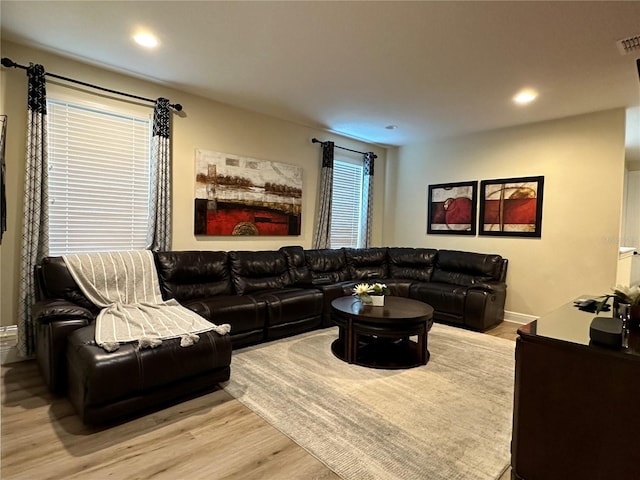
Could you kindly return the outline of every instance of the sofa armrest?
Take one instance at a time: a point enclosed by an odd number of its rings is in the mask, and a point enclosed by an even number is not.
[[[36,302],[33,306],[32,311],[32,317],[34,321],[44,324],[60,320],[86,320],[87,324],[94,320],[95,316],[87,309],[67,300],[61,299],[47,299]]]
[[[506,297],[506,284],[497,282],[495,283],[486,283],[476,284],[469,287],[465,300],[464,323],[467,326],[480,331],[484,331],[493,326],[503,321],[504,317],[504,308]]]
[[[67,300],[57,299],[47,299],[36,302],[32,309],[32,317],[34,321],[36,352],[36,359],[45,382],[51,392],[58,394],[65,394],[67,385],[66,354],[67,338],[73,331],[88,326],[94,319],[94,315],[87,309]]]
[[[506,284],[499,282],[482,282],[480,283],[476,283],[470,286],[468,290],[477,290],[484,291],[491,294],[500,294],[506,292]]]

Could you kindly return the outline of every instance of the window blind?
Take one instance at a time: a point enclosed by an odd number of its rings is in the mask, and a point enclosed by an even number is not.
[[[334,160],[331,223],[331,248],[337,248],[346,247],[357,248],[359,244],[359,237],[360,208],[361,210],[363,168],[361,164],[350,163]]]
[[[150,120],[101,110],[95,108],[53,100],[48,100],[49,201],[50,215],[49,246],[51,256],[72,253],[140,249],[146,247],[149,218],[150,174]]]

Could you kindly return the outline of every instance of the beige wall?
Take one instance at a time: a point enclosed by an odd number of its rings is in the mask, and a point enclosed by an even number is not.
[[[541,315],[582,294],[605,294],[615,284],[623,197],[625,111],[618,109],[445,140],[431,144],[407,146],[389,153],[385,212],[388,225],[383,240],[385,244],[453,249],[500,254],[509,259],[507,310],[528,315]],[[441,183],[526,176],[545,175],[542,235],[541,239],[475,236],[426,235],[427,185]]]
[[[362,151],[372,151],[378,155],[374,188],[374,222],[372,240],[374,245],[381,245],[384,193],[385,149],[353,140],[323,131],[294,124],[235,108],[147,81],[118,74],[96,67],[62,58],[48,53],[8,42],[2,42],[2,54],[21,64],[40,63],[50,72],[149,98],[166,97],[173,103],[182,103],[186,116],[173,116],[173,171],[174,183],[173,248],[177,250],[195,249],[202,250],[250,250],[275,249],[285,245],[301,245],[306,248],[311,248],[318,192],[320,157],[320,146],[309,141],[314,137],[334,141],[339,145]],[[223,152],[303,166],[303,193],[302,232],[300,236],[247,238],[229,237],[195,237],[193,232],[194,166],[196,148]],[[6,156],[7,168],[8,229],[3,240],[0,253],[2,290],[0,325],[16,324],[18,264],[21,210],[24,175],[24,155],[26,112],[26,76],[24,70],[2,70],[3,112],[9,115],[9,127]],[[74,90],[49,84],[48,91],[50,98],[55,91],[65,91],[68,95]],[[99,101],[111,103],[107,98]]]
[[[43,64],[48,71],[151,98],[162,96],[183,104],[186,116],[173,118],[174,212],[173,249],[253,250],[277,248],[286,244],[299,244],[309,249],[312,240],[319,170],[319,146],[309,143],[312,137],[336,141],[340,145],[360,150],[373,150],[378,156],[374,189],[374,245],[420,246],[500,253],[509,259],[507,311],[538,316],[583,293],[605,293],[615,281],[621,214],[624,165],[624,110],[614,110],[396,149],[383,149],[321,131],[241,110],[143,80],[129,77],[4,41],[1,53],[24,65],[31,61]],[[233,237],[194,237],[193,230],[194,153],[197,147],[303,166],[304,197],[302,234],[298,237],[237,238]],[[426,207],[427,185],[446,182],[527,176],[545,175],[542,239],[446,236],[426,235]],[[15,324],[22,189],[26,107],[26,79],[23,71],[2,69],[0,109],[10,117],[6,155],[7,165],[8,230],[0,247],[1,325]]]

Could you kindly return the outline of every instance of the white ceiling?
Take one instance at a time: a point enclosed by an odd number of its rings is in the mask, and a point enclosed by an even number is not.
[[[0,6],[2,37],[149,79],[236,106],[383,145],[400,145],[613,108],[640,106],[640,85],[635,61],[640,52],[622,57],[615,44],[619,39],[640,34],[640,2],[400,2],[311,2],[69,1],[1,1]],[[154,51],[144,51],[132,43],[131,36],[141,26],[157,34],[161,45]],[[516,106],[510,101],[515,92],[525,86],[539,90],[539,100],[526,107]],[[29,58],[13,58],[17,63],[29,63]],[[384,129],[389,124],[399,125],[397,130]]]

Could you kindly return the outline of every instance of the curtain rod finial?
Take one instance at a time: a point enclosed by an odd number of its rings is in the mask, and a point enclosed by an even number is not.
[[[12,67],[16,67],[17,65],[17,64],[7,57],[2,57],[1,62],[2,66],[9,68]]]
[[[183,107],[181,104],[175,104],[171,106],[178,112],[182,111]]]

